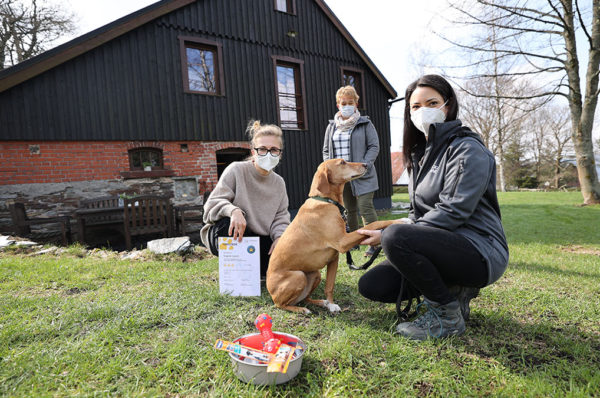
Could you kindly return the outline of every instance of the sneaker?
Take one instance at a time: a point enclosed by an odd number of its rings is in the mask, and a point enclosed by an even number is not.
[[[424,340],[428,338],[442,338],[452,336],[459,336],[463,334],[465,330],[465,324],[461,312],[458,300],[453,301],[445,305],[441,305],[426,298],[417,306],[417,310],[424,303],[427,307],[427,311],[412,322],[405,322],[397,325],[396,332],[401,335],[414,340]]]
[[[449,287],[450,293],[455,296],[459,303],[461,310],[462,315],[464,320],[468,321],[470,314],[470,301],[474,298],[478,296],[480,289],[471,287],[464,287],[456,285]]]
[[[364,253],[364,257],[371,257],[379,247],[380,246],[370,246],[368,250]]]

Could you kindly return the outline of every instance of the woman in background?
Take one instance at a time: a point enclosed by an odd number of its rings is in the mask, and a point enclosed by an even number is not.
[[[373,201],[374,192],[378,190],[378,180],[374,164],[379,152],[379,142],[376,129],[367,116],[362,116],[358,110],[359,97],[354,87],[350,86],[340,87],[336,94],[336,103],[338,110],[326,129],[323,147],[323,160],[341,158],[349,162],[358,162],[367,164],[367,170],[365,175],[346,184],[343,193],[343,199],[344,205],[348,212],[347,218],[350,232],[357,230],[359,226],[358,213],[360,212],[364,226],[378,220]],[[371,255],[375,250],[372,246],[365,255]]]

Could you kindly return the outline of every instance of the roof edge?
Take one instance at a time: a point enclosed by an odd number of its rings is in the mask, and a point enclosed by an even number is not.
[[[0,92],[5,91],[63,63],[74,58],[161,16],[192,3],[198,0],[162,0],[123,17],[25,61],[4,70],[0,72]],[[397,93],[393,87],[328,6],[321,0],[314,0],[334,25],[342,34],[371,70],[386,89],[392,98],[397,98]]]
[[[99,46],[163,15],[192,3],[197,0],[162,0],[118,19],[72,40],[4,70],[0,72],[0,92],[5,91],[38,75]]]

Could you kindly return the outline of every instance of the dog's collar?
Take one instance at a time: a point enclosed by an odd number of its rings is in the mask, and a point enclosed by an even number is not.
[[[311,196],[308,198],[325,202],[336,205],[338,208],[344,221],[347,222],[347,211],[343,205],[342,205],[338,202],[332,199],[320,196]]]

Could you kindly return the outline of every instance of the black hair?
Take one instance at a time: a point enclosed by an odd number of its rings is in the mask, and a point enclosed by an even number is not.
[[[452,87],[444,77],[433,74],[428,75],[424,75],[409,85],[406,90],[405,95],[404,127],[403,134],[403,155],[405,166],[409,171],[412,169],[411,154],[416,146],[425,145],[426,141],[425,135],[415,127],[411,120],[410,110],[410,98],[417,87],[430,87],[438,92],[446,103],[447,109],[446,121],[456,120],[459,107],[456,95]]]

